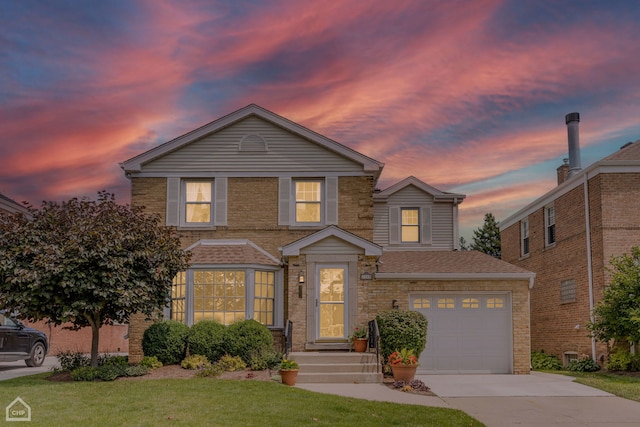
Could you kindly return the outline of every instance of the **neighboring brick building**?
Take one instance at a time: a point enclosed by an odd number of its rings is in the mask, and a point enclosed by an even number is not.
[[[47,335],[49,346],[48,354],[54,355],[62,351],[76,351],[88,353],[91,351],[91,342],[92,336],[90,327],[75,331],[63,328],[68,325],[56,326],[49,324],[44,321],[34,322],[24,322],[26,324],[43,332]],[[121,352],[128,353],[128,325],[124,324],[120,324],[114,325],[103,326],[100,331],[99,352],[106,353]],[[24,206],[5,196],[0,193],[0,215],[5,214],[16,214],[29,215],[29,210]]]
[[[458,206],[466,196],[442,192],[411,176],[382,191],[375,189],[383,164],[258,106],[250,105],[120,164],[132,184],[132,203],[160,215],[167,226],[175,226],[184,248],[192,252],[191,267],[174,279],[171,304],[163,316],[192,324],[201,319],[215,319],[226,324],[249,317],[266,324],[278,338],[287,319],[293,321],[293,351],[349,349],[348,338],[355,326],[374,318],[378,312],[398,307],[424,312],[430,322],[427,348],[421,358],[422,371],[529,373],[529,297],[534,274],[478,252],[458,251]],[[152,320],[137,316],[130,323],[130,359],[140,359],[142,334]]]
[[[606,346],[592,340],[586,326],[591,319],[591,309],[601,300],[603,288],[610,282],[608,268],[611,257],[630,252],[631,247],[640,245],[640,141],[627,144],[613,154],[595,163],[584,170],[580,168],[577,127],[579,120],[577,113],[567,114],[570,154],[569,162],[558,168],[558,186],[500,223],[503,260],[536,273],[536,284],[531,293],[531,344],[534,351],[542,350],[559,357],[566,363],[582,354],[587,354],[602,362],[606,354]]]

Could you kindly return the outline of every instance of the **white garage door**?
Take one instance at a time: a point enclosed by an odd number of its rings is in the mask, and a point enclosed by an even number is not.
[[[428,294],[412,295],[410,303],[413,309],[425,315],[428,321],[427,338],[427,345],[420,357],[419,373],[512,373],[512,352],[511,301],[508,294],[446,293],[448,294]]]

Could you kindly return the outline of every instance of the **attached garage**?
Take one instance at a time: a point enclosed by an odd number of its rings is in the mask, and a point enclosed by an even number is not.
[[[461,292],[459,293],[430,293],[410,295],[410,305],[412,309],[425,315],[428,321],[428,338],[427,345],[420,358],[420,373],[437,374],[478,373],[513,373],[512,357],[513,353],[511,314],[511,301],[509,293],[477,293]]]
[[[417,311],[425,315],[428,322],[426,347],[420,357],[419,373],[426,374],[488,373],[513,374],[528,374],[530,370],[530,337],[529,290],[533,285],[535,274],[477,251],[384,251],[374,280],[368,287],[368,306],[382,311],[390,306]]]

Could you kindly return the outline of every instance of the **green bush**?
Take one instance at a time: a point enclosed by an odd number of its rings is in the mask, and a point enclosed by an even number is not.
[[[232,372],[246,369],[246,364],[241,357],[237,356],[224,355],[217,363],[225,372]]]
[[[640,354],[632,355],[629,350],[623,349],[617,349],[612,353],[610,354],[607,362],[605,366],[608,370],[615,371],[624,371],[635,372],[640,371]]]
[[[568,371],[581,372],[594,372],[600,369],[599,365],[589,356],[582,356],[576,361],[571,361],[568,367]]]
[[[189,327],[182,323],[172,320],[168,320],[151,325],[144,333],[142,343],[143,351],[145,356],[156,356],[161,363],[165,364],[177,364],[185,358],[187,340],[189,333]]]
[[[71,372],[71,376],[73,381],[93,381],[98,378],[98,368],[94,368],[89,366],[83,366],[77,368]]]
[[[201,377],[214,377],[218,376],[224,372],[223,368],[217,363],[213,363],[203,367],[196,372],[196,376]]]
[[[386,361],[389,355],[397,350],[406,349],[412,349],[418,358],[424,349],[426,344],[427,332],[427,321],[424,315],[418,312],[406,310],[393,309],[379,313],[376,317],[381,339],[381,348],[383,360]]]
[[[90,366],[90,357],[84,353],[78,352],[64,351],[57,354],[57,357],[62,371],[72,372],[81,367],[86,367]]]
[[[269,369],[274,369],[278,366],[281,361],[283,356],[282,353],[271,350],[269,351],[256,353],[251,355],[251,359],[249,365],[251,370],[255,371],[259,371]]]
[[[538,352],[531,352],[531,365],[534,370],[558,370],[562,369],[562,364],[558,357],[554,355],[544,353],[543,351]]]
[[[207,357],[202,355],[196,355],[191,355],[185,358],[181,363],[181,367],[185,369],[195,370],[202,368],[211,364]]]
[[[148,367],[138,364],[140,365],[135,365],[126,367],[124,373],[126,376],[131,377],[143,376],[147,374],[148,373],[150,369]]]
[[[273,336],[267,327],[254,320],[244,320],[233,323],[227,327],[225,338],[225,345],[226,353],[232,356],[239,356],[247,365],[251,360],[251,355],[272,350],[273,346]]]
[[[97,378],[106,381],[112,381],[116,379],[121,376],[125,376],[126,368],[128,367],[121,365],[102,365],[97,368]]]
[[[226,326],[214,320],[202,320],[192,326],[187,341],[190,354],[197,354],[206,356],[211,362],[216,361],[226,353],[224,347],[226,331]]]
[[[99,365],[102,366],[108,365],[111,366],[129,366],[128,360],[128,356],[112,355],[103,355],[99,360]]]
[[[142,366],[150,370],[153,370],[159,368],[163,366],[162,362],[160,362],[156,356],[145,356],[137,365]]]

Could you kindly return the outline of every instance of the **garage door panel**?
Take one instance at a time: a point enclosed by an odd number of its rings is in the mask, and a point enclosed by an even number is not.
[[[431,307],[415,309],[425,315],[428,321],[428,333],[426,350],[421,354],[419,373],[510,373],[512,352],[511,333],[511,313],[509,295],[501,294],[460,294],[422,295],[413,298],[430,298]]]

